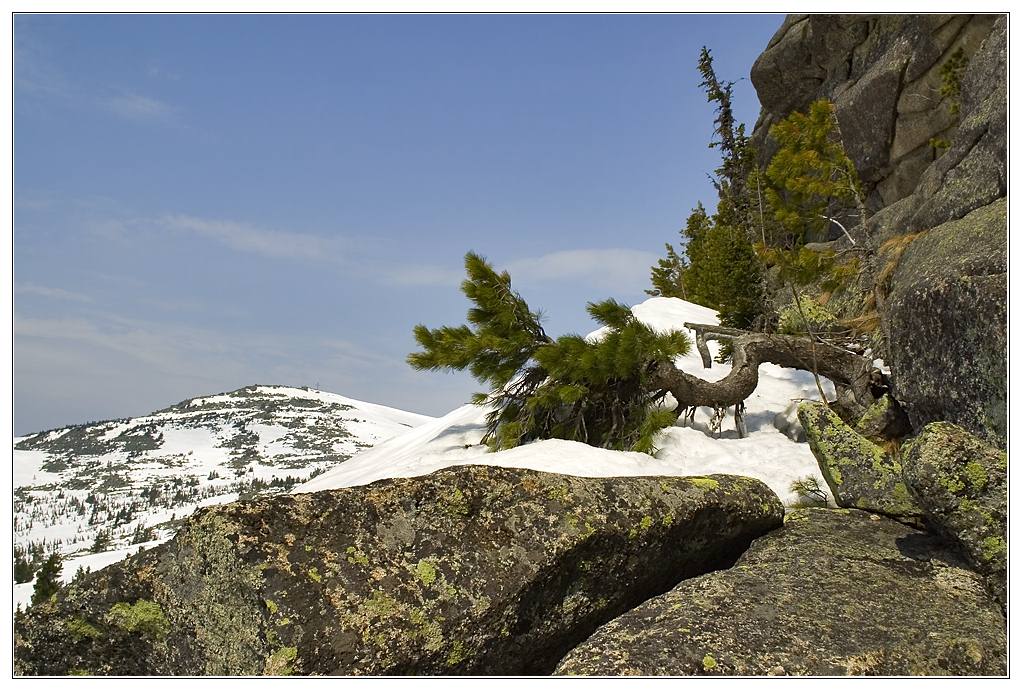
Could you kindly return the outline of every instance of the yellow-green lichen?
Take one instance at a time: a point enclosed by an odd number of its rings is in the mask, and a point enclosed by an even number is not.
[[[451,650],[448,655],[446,661],[449,666],[456,666],[464,660],[466,656],[466,652],[463,643],[460,641],[455,641],[452,645]]]
[[[637,538],[642,533],[646,532],[653,526],[654,522],[653,518],[649,515],[645,515],[636,526],[630,529],[628,534],[630,538]]]
[[[352,564],[357,564],[363,566],[369,566],[369,558],[364,552],[354,546],[349,546],[346,550],[347,561]]]
[[[82,618],[76,617],[68,622],[66,626],[67,631],[76,640],[98,638],[101,634],[100,630],[90,623]]]
[[[566,485],[557,485],[548,489],[547,493],[547,497],[552,500],[556,500],[564,502],[567,501],[570,495],[570,488]]]
[[[470,509],[468,500],[459,488],[456,488],[442,498],[442,510],[448,515],[455,518],[464,516],[468,514]]]
[[[720,484],[717,480],[711,478],[699,477],[693,477],[688,479],[691,484],[703,490],[715,490],[719,488]]]
[[[316,567],[312,567],[307,570],[307,576],[313,581],[318,583],[322,583],[322,577]]]
[[[113,626],[128,632],[136,633],[148,638],[161,641],[166,638],[170,630],[170,625],[162,609],[157,603],[139,598],[134,604],[119,602],[113,605],[108,612],[107,617]]]
[[[987,484],[988,480],[987,473],[983,465],[975,461],[971,461],[964,467],[964,473],[971,488],[975,493],[983,490]]]
[[[376,589],[372,594],[371,597],[363,602],[362,608],[371,614],[381,617],[389,615],[393,613],[397,610],[399,605],[397,601],[384,592]]]
[[[437,577],[437,571],[434,565],[430,561],[424,560],[420,560],[414,569],[414,571],[417,577],[425,586],[429,586],[433,584]]]
[[[1004,557],[1006,553],[1007,547],[1006,542],[1004,538],[992,536],[984,539],[981,545],[981,552],[984,560],[990,562]]]
[[[705,671],[711,671],[717,667],[717,663],[715,659],[712,655],[708,653],[704,657],[702,661],[703,667]]]
[[[269,599],[265,599],[265,603],[267,608],[271,615],[276,615],[278,612],[278,606],[273,600]]]
[[[297,658],[297,647],[281,647],[267,658],[264,670],[264,675],[271,676],[288,676],[294,674],[294,664]]]
[[[429,619],[423,611],[417,608],[412,611],[409,617],[412,623],[417,626],[417,637],[423,640],[423,646],[425,650],[432,652],[438,651],[443,648],[444,644],[443,632],[439,621]]]

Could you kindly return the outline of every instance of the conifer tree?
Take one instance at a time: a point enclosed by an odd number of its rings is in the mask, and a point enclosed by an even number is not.
[[[650,375],[657,367],[688,351],[690,341],[683,331],[655,332],[634,317],[628,307],[612,300],[589,304],[588,312],[606,331],[600,340],[590,341],[578,335],[565,335],[553,341],[542,329],[539,313],[531,311],[524,299],[512,290],[508,272],[499,273],[479,255],[469,252],[464,260],[468,277],[461,289],[473,304],[467,315],[468,324],[431,329],[419,324],[413,333],[422,350],[407,357],[411,366],[421,370],[467,370],[491,391],[474,395],[474,402],[491,406],[484,442],[495,449],[508,448],[536,439],[560,438],[585,442],[599,447],[650,451],[655,431],[677,420],[677,413],[656,410],[654,404],[666,394],[651,384]]]
[[[33,577],[33,571],[29,562],[23,557],[17,557],[14,561],[13,577],[15,583],[27,583],[31,581]]]
[[[60,588],[60,575],[63,567],[61,554],[55,551],[48,556],[38,571],[31,601],[33,605],[48,601]]]
[[[834,209],[855,209],[861,217],[865,216],[859,179],[855,166],[846,154],[839,133],[833,104],[824,99],[812,102],[806,113],[795,112],[770,128],[770,135],[779,147],[764,172],[767,180],[766,198],[786,235],[772,239],[775,246],[791,250],[803,245],[813,233],[822,231],[829,223],[837,223],[852,243],[856,243]]]
[[[652,295],[680,297],[718,310],[723,325],[747,330],[760,322],[764,309],[763,268],[751,242],[757,235],[753,225],[749,180],[755,167],[755,153],[742,124],[737,124],[732,109],[732,82],[723,82],[716,76],[710,51],[705,47],[701,50],[698,66],[708,101],[715,104],[715,138],[708,146],[720,149],[722,160],[713,179],[719,198],[715,214],[711,218],[700,203],[691,213],[681,233],[685,250],[684,259],[669,245],[667,255],[651,271]]]
[[[670,243],[665,243],[666,256],[658,260],[657,264],[651,270],[651,283],[653,288],[645,290],[648,295],[679,298],[685,300],[689,300],[686,288],[685,272],[687,265],[684,259],[678,254]]]

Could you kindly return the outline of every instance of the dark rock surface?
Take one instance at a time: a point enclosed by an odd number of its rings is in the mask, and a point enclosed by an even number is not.
[[[1004,20],[995,15],[790,15],[751,68],[751,77],[763,109],[753,137],[766,161],[773,152],[766,130],[795,110],[805,110],[812,101],[825,97],[835,103],[845,147],[857,167],[874,212],[914,193],[924,170],[939,157],[931,140],[950,139],[961,130],[975,131],[974,121],[998,119],[998,100],[1002,105],[1002,130],[993,132],[988,142],[996,150],[1001,135],[1001,158],[1004,162],[1005,43]],[[970,61],[963,79],[961,119],[965,126],[957,128],[949,97],[941,96],[942,67],[960,47]],[[951,155],[944,165],[963,158],[955,142],[945,156]],[[964,209],[959,215],[990,202],[991,198]],[[974,105],[987,98],[983,109]]]
[[[931,421],[949,420],[1004,447],[1007,431],[1007,207],[1005,198],[967,214],[964,218],[943,224],[914,240],[905,251],[892,278],[892,289],[881,324],[887,335],[895,396],[902,404],[916,430]]]
[[[947,423],[931,423],[904,448],[904,476],[912,494],[925,512],[930,526],[961,547],[976,569],[988,577],[991,590],[1004,608],[1006,603],[1007,577],[1007,454],[972,436],[960,427]]]
[[[775,151],[769,135],[770,126],[821,97],[834,102],[842,140],[861,177],[866,201],[868,242],[875,251],[888,239],[924,232],[907,250],[890,282],[890,298],[877,304],[881,327],[875,335],[876,352],[891,366],[893,394],[904,406],[914,431],[933,421],[949,420],[1003,447],[1006,435],[1007,245],[1006,195],[1007,191],[1007,23],[1005,15],[818,15],[789,15],[750,72],[763,108],[752,138],[765,165]],[[860,289],[868,293],[887,268],[884,262],[867,261]],[[947,68],[960,53],[967,61],[961,73],[958,98],[952,92]]]
[[[899,402],[886,393],[864,412],[856,424],[855,431],[874,441],[895,440],[903,438],[911,432],[909,421]]]
[[[854,510],[800,509],[787,514],[784,528],[758,539],[732,568],[688,580],[605,625],[563,659],[555,673],[565,675],[1005,675],[1007,670],[1006,622],[997,604],[986,593],[982,578],[970,570],[936,538],[887,519]]]
[[[362,487],[233,503],[199,510],[172,541],[65,586],[54,601],[31,609],[16,620],[15,672],[28,675],[59,675],[77,672],[106,675],[187,674],[528,674],[549,673],[560,658],[601,624],[687,577],[730,565],[754,538],[782,524],[782,506],[776,495],[758,480],[727,476],[696,478],[583,478],[496,467],[472,466],[443,470],[422,478],[385,480]]]
[[[844,422],[836,413],[820,402],[804,402],[799,408],[799,417],[807,436],[807,440],[835,501],[840,507],[855,508],[877,512],[905,520],[916,521],[923,513],[911,496],[903,479],[901,463],[886,450],[865,437]]]

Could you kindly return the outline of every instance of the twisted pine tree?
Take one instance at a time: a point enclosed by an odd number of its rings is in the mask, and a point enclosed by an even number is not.
[[[564,438],[616,450],[652,451],[656,431],[673,424],[685,411],[704,405],[719,410],[740,404],[756,389],[759,365],[764,362],[819,372],[837,384],[846,384],[866,407],[873,399],[870,390],[875,374],[870,359],[828,344],[816,345],[804,337],[772,335],[705,325],[693,325],[703,340],[727,340],[733,348],[732,371],[713,383],[677,369],[674,360],[689,351],[691,341],[685,331],[656,332],[638,320],[627,306],[611,300],[588,304],[587,311],[603,327],[599,339],[590,340],[574,334],[551,339],[542,328],[540,317],[512,287],[508,272],[497,273],[481,256],[470,252],[465,259],[467,277],[461,288],[472,303],[465,325],[432,329],[418,324],[413,333],[422,350],[408,355],[409,365],[420,370],[467,370],[490,391],[474,395],[473,403],[490,406],[483,442],[495,449],[509,448],[536,439]],[[660,405],[670,392],[676,403],[674,410],[664,410]]]
[[[654,372],[689,350],[690,342],[684,331],[656,332],[637,320],[628,307],[612,300],[588,304],[588,313],[604,327],[602,339],[591,341],[575,334],[552,340],[542,328],[540,314],[532,311],[524,299],[512,289],[508,272],[497,273],[483,257],[471,252],[464,258],[467,275],[461,290],[473,304],[467,315],[467,325],[431,329],[419,324],[413,333],[422,350],[408,356],[409,365],[420,370],[467,370],[491,391],[474,395],[474,403],[491,406],[484,442],[494,449],[510,448],[535,439],[559,438],[579,441],[606,448],[652,451],[655,432],[678,419],[673,411],[658,410],[656,405],[668,392],[651,381]]]

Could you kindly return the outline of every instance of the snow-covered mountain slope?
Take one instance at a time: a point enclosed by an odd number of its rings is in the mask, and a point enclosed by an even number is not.
[[[66,558],[63,578],[69,579],[79,564],[93,567],[123,558],[130,546],[169,538],[177,521],[191,514],[196,508],[266,492],[280,492],[336,466],[369,447],[433,419],[429,417],[311,389],[255,385],[228,393],[191,399],[143,417],[83,424],[14,439],[14,541],[16,553],[60,551]],[[31,594],[31,585],[18,585],[20,590]]]
[[[664,430],[655,444],[659,448],[655,455],[599,449],[581,443],[558,440],[540,441],[492,454],[479,443],[485,427],[486,410],[470,404],[364,452],[342,465],[297,487],[293,492],[308,492],[339,487],[360,485],[384,478],[423,475],[444,467],[463,464],[489,464],[595,477],[608,476],[695,475],[722,473],[750,476],[765,481],[788,505],[800,499],[789,489],[793,480],[814,476],[826,488],[808,444],[794,442],[773,427],[774,418],[794,400],[819,398],[812,374],[769,364],[761,365],[759,386],[746,403],[746,422],[750,435],[742,440],[732,428],[732,416],[727,417],[720,437],[716,439],[709,428],[711,409],[699,410],[694,424],[685,428],[679,425]],[[674,298],[652,298],[633,308],[633,313],[646,324],[657,330],[682,329],[684,323],[717,324],[715,311]],[[708,380],[719,380],[727,374],[731,366],[714,363],[711,369],[704,369],[695,345],[689,354],[677,358],[679,368]],[[826,394],[834,396],[833,385],[824,380]],[[600,329],[586,337],[599,340]],[[712,354],[716,355],[715,344],[710,344]]]

